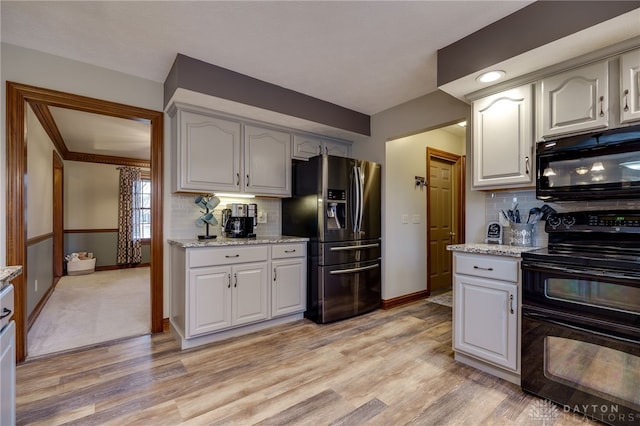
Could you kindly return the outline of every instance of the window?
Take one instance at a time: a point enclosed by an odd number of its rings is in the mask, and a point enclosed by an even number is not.
[[[140,235],[141,239],[151,239],[151,182],[150,177],[143,174],[141,182],[141,188],[139,193],[140,219]]]

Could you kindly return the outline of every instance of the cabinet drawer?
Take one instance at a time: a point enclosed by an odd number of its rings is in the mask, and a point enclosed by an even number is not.
[[[274,244],[271,251],[272,259],[287,258],[298,257],[302,257],[306,255],[306,243],[292,243],[290,244]]]
[[[456,273],[476,276],[512,282],[518,282],[518,259],[499,258],[493,256],[455,253],[455,263]]]
[[[233,264],[249,262],[264,261],[268,260],[268,246],[263,245],[257,246],[244,246],[224,247],[198,248],[189,250],[188,259],[188,266],[192,268],[197,267],[217,265]]]

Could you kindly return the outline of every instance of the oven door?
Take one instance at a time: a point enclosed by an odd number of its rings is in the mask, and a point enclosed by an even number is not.
[[[640,332],[637,328],[620,326],[611,327],[606,322],[546,309],[522,305],[522,352],[521,385],[523,390],[563,405],[562,412],[576,411],[610,425],[627,425],[640,423]]]
[[[572,313],[586,317],[640,329],[640,275],[638,271],[606,269],[595,267],[574,266],[564,263],[555,263],[551,261],[528,259],[523,259],[521,264],[522,272],[523,292],[522,296],[523,304],[534,307]]]

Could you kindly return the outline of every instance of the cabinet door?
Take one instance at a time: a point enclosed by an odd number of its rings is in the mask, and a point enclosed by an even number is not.
[[[245,174],[244,191],[254,194],[291,196],[291,134],[252,126],[245,126],[244,135],[244,166]]]
[[[266,319],[269,319],[268,304],[268,266],[267,262],[262,262],[236,266],[232,269],[233,290],[233,307],[232,311],[233,317],[232,321],[233,325],[238,325]]]
[[[192,269],[189,274],[188,297],[189,310],[186,337],[190,337],[226,328],[232,325],[231,298],[232,294],[231,283],[231,267],[215,267]]]
[[[493,188],[516,186],[526,186],[534,184],[533,171],[533,130],[532,123],[533,117],[532,104],[533,90],[531,85],[527,85],[477,100],[473,104],[473,145],[474,187]]]
[[[293,137],[293,152],[292,157],[296,159],[307,160],[311,157],[318,155],[322,153],[322,145],[323,141],[321,139],[310,136],[304,135],[299,135],[295,134]]]
[[[516,284],[510,284],[491,280],[456,274],[454,282],[455,299],[454,314],[454,348],[467,354],[497,365],[516,371],[517,367],[518,305]]]
[[[272,317],[280,316],[298,312],[303,312],[306,308],[306,258],[294,258],[296,259],[272,261]]]
[[[351,154],[351,146],[348,144],[335,141],[330,141],[326,140],[324,144],[324,148],[325,152],[329,155],[344,157],[350,158]]]
[[[543,130],[543,136],[547,137],[561,134],[578,132],[607,127],[609,123],[608,94],[608,62],[604,61],[552,76],[543,79],[541,85],[541,107]]]
[[[218,191],[239,191],[241,174],[240,167],[240,123],[191,112],[178,110],[179,128],[177,153],[178,157],[177,186],[176,190],[183,191],[213,192]]]
[[[640,120],[640,49],[626,53],[620,57],[621,78],[621,103],[620,107],[621,115],[621,122],[626,123]]]

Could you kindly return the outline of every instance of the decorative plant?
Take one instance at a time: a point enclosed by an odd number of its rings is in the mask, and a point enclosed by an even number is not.
[[[197,239],[212,239],[217,237],[209,234],[209,225],[217,225],[218,221],[214,216],[213,211],[220,202],[220,200],[212,194],[203,194],[205,195],[200,195],[195,198],[195,204],[205,210],[201,210],[201,216],[196,221],[197,226],[206,226],[206,231],[205,235],[199,235]]]

